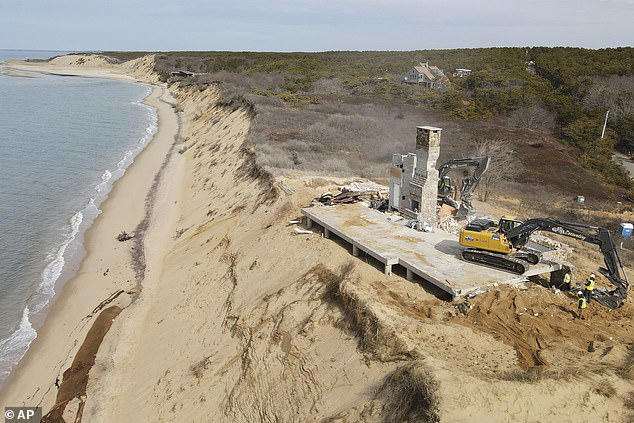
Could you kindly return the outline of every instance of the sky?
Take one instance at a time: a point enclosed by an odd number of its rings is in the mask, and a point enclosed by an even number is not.
[[[89,50],[144,50],[311,51],[338,50],[403,50],[508,46],[574,46],[592,48],[634,45],[634,0],[319,0],[273,0],[269,1],[237,0],[229,1],[177,0],[0,0],[0,48],[12,49]]]

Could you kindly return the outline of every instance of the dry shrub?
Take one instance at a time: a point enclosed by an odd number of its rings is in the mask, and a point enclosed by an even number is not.
[[[605,77],[597,77],[593,78],[593,83],[588,90],[587,94],[584,98],[584,104],[589,107],[604,110],[609,109],[611,116],[620,118],[634,113],[634,96],[630,93],[634,93],[634,75],[612,75]]]
[[[355,104],[348,96],[337,95],[322,98],[321,103],[295,107],[261,103],[258,99],[257,113],[246,140],[256,148],[258,161],[267,167],[279,169],[293,169],[315,173],[343,176],[361,176],[378,181],[385,179],[393,153],[407,154],[415,149],[416,126],[428,124],[444,128],[440,163],[449,158],[470,157],[474,155],[478,139],[499,135],[499,128],[480,122],[464,122],[449,118],[438,113],[424,110],[405,105],[372,103]],[[271,102],[268,97],[261,97],[263,101]]]
[[[623,378],[629,380],[634,380],[634,345],[630,345],[628,348],[627,354],[623,363],[617,370],[618,375]]]
[[[535,367],[527,369],[519,369],[503,373],[498,376],[499,380],[527,383],[534,383],[539,381],[545,378],[546,372]]]
[[[634,411],[634,391],[630,391],[625,397],[623,403],[624,401],[624,406],[628,409]]]
[[[312,89],[312,93],[321,94],[347,94],[350,92],[345,89],[343,82],[340,78],[321,78],[313,83]]]
[[[276,73],[271,73],[267,74],[263,73],[257,73],[250,75],[240,74],[224,71],[220,71],[209,74],[209,78],[232,86],[232,88],[236,87],[240,87],[248,89],[258,89],[265,90],[277,88],[284,83],[284,78],[282,74]]]
[[[243,110],[253,119],[256,115],[255,106],[250,102],[241,94],[228,94],[224,92],[220,100],[215,105],[231,112],[238,110]]]
[[[522,108],[512,112],[509,116],[509,123],[511,126],[529,131],[537,131],[550,133],[554,128],[554,115],[547,110],[542,104],[535,104],[534,105]]]
[[[479,200],[483,201],[487,201],[492,192],[503,182],[512,180],[521,172],[522,168],[513,149],[512,143],[508,141],[499,139],[486,139],[477,143],[476,156],[489,156],[491,159],[488,170],[482,177],[479,185],[477,189],[479,194]]]
[[[359,281],[350,278],[353,267],[351,262],[340,268],[338,275],[329,279],[323,294],[325,300],[337,306],[344,315],[345,319],[344,327],[356,336],[362,349],[373,358],[383,362],[417,358],[415,352],[408,348],[398,335],[388,318],[378,316],[371,306],[373,299],[366,296],[358,288]]]
[[[210,364],[210,360],[211,356],[208,356],[203,358],[199,361],[195,363],[190,366],[190,371],[193,376],[197,379],[200,380],[204,374]]]
[[[587,371],[576,367],[571,367],[555,369],[547,369],[540,367],[533,367],[526,369],[519,369],[503,373],[498,376],[498,379],[506,381],[512,381],[526,383],[535,383],[545,379],[569,381],[573,380],[577,380],[587,376]]]
[[[593,391],[595,393],[603,396],[607,398],[610,398],[616,395],[616,389],[610,381],[606,379],[602,379],[598,384],[594,386]]]
[[[260,190],[256,203],[256,208],[262,204],[269,205],[274,203],[279,197],[279,192],[275,185],[275,179],[266,169],[257,162],[254,149],[243,145],[240,151],[243,157],[243,162],[236,170],[234,176],[235,181],[256,181]]]
[[[256,94],[247,93],[243,96],[252,103],[257,106],[261,106],[265,105],[269,106],[273,106],[280,107],[284,105],[283,100],[277,97],[260,95]]]
[[[408,113],[408,119],[395,119],[401,108],[372,104],[357,105],[326,101],[321,104],[299,108],[279,107],[262,105],[257,107],[258,113],[247,138],[249,143],[255,146],[258,153],[258,160],[266,166],[279,169],[293,169],[342,176],[363,174],[370,177],[384,177],[394,152],[406,153],[414,148],[415,140],[415,126],[419,124],[430,123],[432,119],[417,118]]]
[[[325,289],[323,291],[322,298],[330,302],[334,302],[338,301],[340,293],[340,288],[343,282],[351,275],[355,268],[353,261],[349,261],[339,268],[337,274],[322,266],[317,266],[311,270],[318,276],[318,280],[325,285]]]
[[[438,393],[439,384],[429,369],[423,364],[419,362],[411,362],[398,368],[388,375],[376,396],[386,401],[383,409],[385,422],[439,422],[439,403],[440,399]]]

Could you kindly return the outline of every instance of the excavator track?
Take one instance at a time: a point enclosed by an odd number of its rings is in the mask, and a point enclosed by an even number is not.
[[[512,256],[471,248],[467,248],[462,252],[462,256],[465,261],[486,265],[518,274],[522,274],[528,269],[528,263],[524,262],[523,260],[514,258]]]

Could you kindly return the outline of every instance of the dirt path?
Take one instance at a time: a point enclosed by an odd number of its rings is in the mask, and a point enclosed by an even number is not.
[[[621,163],[630,174],[631,177],[634,178],[634,160],[633,160],[622,154],[618,153],[614,155],[615,159]]]

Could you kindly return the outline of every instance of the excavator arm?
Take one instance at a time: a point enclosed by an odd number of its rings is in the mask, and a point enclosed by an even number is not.
[[[593,244],[598,245],[604,257],[605,268],[600,268],[601,273],[615,286],[614,290],[607,292],[600,292],[594,293],[598,301],[611,308],[621,306],[627,295],[629,283],[616,247],[608,230],[603,228],[582,224],[559,221],[554,219],[530,219],[508,231],[504,234],[514,248],[522,248],[528,241],[532,233],[536,231],[545,231],[573,238]]]
[[[490,162],[490,157],[484,156],[474,158],[454,159],[442,164],[438,170],[439,174],[439,181],[443,181],[448,172],[454,169],[473,167],[474,171],[472,175],[463,179],[460,195],[461,206],[447,195],[440,194],[440,200],[456,208],[463,209],[468,213],[474,210],[471,201],[471,196],[473,192],[478,185],[483,175],[487,170]]]

